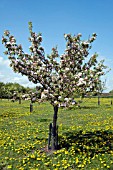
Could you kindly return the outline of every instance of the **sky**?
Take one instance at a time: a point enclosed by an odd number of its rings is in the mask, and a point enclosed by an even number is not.
[[[22,44],[24,51],[25,52],[29,53],[29,48],[30,44],[28,40],[29,35],[28,24],[30,20],[33,24],[33,31],[42,33],[43,41],[42,45],[45,49],[46,54],[50,54],[52,47],[58,46],[59,55],[63,53],[65,49],[64,33],[70,33],[73,35],[78,33],[82,33],[82,39],[86,39],[94,33],[97,33],[97,37],[96,41],[92,44],[92,48],[90,52],[91,56],[94,52],[98,53],[98,60],[105,60],[105,64],[112,70],[104,76],[103,80],[106,80],[106,87],[105,92],[108,92],[113,89],[113,0],[94,0],[96,1],[88,0],[18,0],[20,1],[12,0],[0,0],[0,82],[16,82],[22,85],[32,87],[36,85],[28,81],[27,77],[21,75],[13,72],[9,65],[10,63],[8,59],[4,54],[5,49],[1,41],[3,34],[5,30],[9,30],[11,34],[15,36],[18,44]]]

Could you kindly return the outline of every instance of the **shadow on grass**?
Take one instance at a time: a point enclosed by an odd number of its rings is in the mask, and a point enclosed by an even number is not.
[[[43,122],[47,122],[48,121],[49,123],[50,120],[46,118],[41,118],[36,121]]]
[[[105,130],[106,131],[100,130],[102,131],[86,132],[84,135],[83,131],[75,132],[77,131],[71,132],[70,132],[63,134],[63,137],[59,137],[59,149],[64,148],[68,149],[67,150],[71,149],[72,145],[74,147],[75,153],[82,153],[80,152],[87,154],[85,155],[90,155],[92,158],[95,154],[102,153],[110,153],[113,149],[113,132]]]
[[[99,107],[97,106],[80,106],[81,109],[97,109]]]
[[[72,109],[74,110],[77,109],[75,110],[79,109],[77,110],[84,109],[98,109],[99,106],[82,106],[80,105],[79,107],[73,106],[68,108],[68,110],[72,110]]]

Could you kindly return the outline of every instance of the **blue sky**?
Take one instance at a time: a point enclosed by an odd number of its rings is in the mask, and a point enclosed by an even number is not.
[[[106,79],[106,92],[107,92],[113,89],[113,0],[94,0],[96,1],[88,0],[29,0],[21,0],[17,1],[13,0],[0,0],[0,38],[1,40],[4,30],[10,30],[11,34],[15,36],[17,40],[17,43],[21,43],[23,47],[25,52],[29,52],[28,48],[30,45],[28,41],[29,34],[28,27],[28,22],[32,20],[34,32],[42,32],[43,40],[43,45],[45,49],[46,54],[50,54],[52,46],[58,46],[59,54],[63,54],[65,47],[64,33],[71,33],[73,34],[82,33],[83,39],[87,39],[92,33],[96,32],[98,36],[97,35],[97,40],[93,44],[92,49],[90,54],[97,52],[99,55],[98,60],[105,59],[105,64],[112,69],[104,78]],[[10,81],[19,83],[26,86],[33,86],[33,84],[28,81],[27,78],[13,72],[9,66],[9,62],[7,58],[8,57],[3,54],[4,48],[0,40],[0,81],[6,82],[10,82]]]

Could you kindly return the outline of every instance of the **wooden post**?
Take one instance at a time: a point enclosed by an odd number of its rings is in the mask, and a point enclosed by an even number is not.
[[[34,111],[33,110],[33,105],[34,104],[30,103],[30,112]]]
[[[51,141],[52,129],[52,124],[51,122],[49,126],[49,130],[48,143],[48,150],[51,149]]]
[[[58,144],[57,137],[57,118],[58,110],[58,106],[54,106],[54,113],[53,118],[52,131],[52,150],[56,150],[57,148],[57,142]]]
[[[21,98],[19,98],[19,104],[21,104]]]
[[[112,99],[111,101],[111,106],[112,104]]]
[[[56,137],[56,149],[58,149],[58,126],[57,124],[56,134],[57,132]]]
[[[98,95],[98,105],[100,105],[100,97]]]

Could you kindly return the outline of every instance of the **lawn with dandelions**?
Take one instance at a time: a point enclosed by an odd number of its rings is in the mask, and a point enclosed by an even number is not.
[[[22,104],[18,104],[18,102],[13,102],[6,100],[0,100],[0,165],[0,169],[5,170],[9,169],[16,170],[61,170],[72,170],[83,169],[88,170],[113,169],[113,106],[110,102],[111,99],[106,99],[102,98],[99,107],[97,103],[97,97],[92,99],[85,99],[81,104],[80,108],[76,106],[66,109],[65,107],[64,109],[60,108],[58,113],[59,139],[59,150],[52,152],[46,152],[41,149],[47,146],[48,140],[48,129],[49,125],[52,121],[53,113],[53,108],[48,102],[40,104],[36,103],[34,105],[34,110],[31,114],[29,111],[29,101],[22,101]]]

